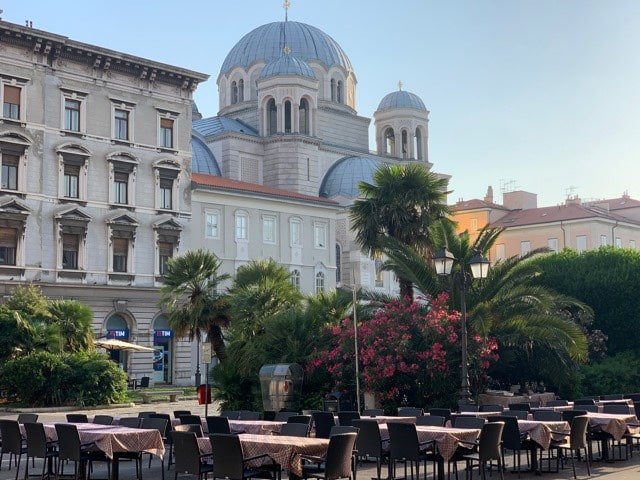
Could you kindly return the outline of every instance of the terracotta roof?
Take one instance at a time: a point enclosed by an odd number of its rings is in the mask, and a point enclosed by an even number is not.
[[[509,213],[498,221],[491,223],[495,227],[509,227],[542,224],[555,222],[597,218],[639,225],[640,223],[627,217],[596,207],[578,204],[570,204],[568,205],[562,205],[532,209],[514,210]]]
[[[457,211],[472,210],[487,208],[488,209],[494,209],[509,210],[502,205],[487,201],[479,199],[473,199],[469,200],[460,200],[455,204],[449,207],[453,212]]]
[[[265,195],[275,197],[287,198],[304,201],[323,204],[329,206],[339,206],[339,203],[328,199],[274,188],[258,184],[239,181],[223,177],[207,175],[198,173],[192,173],[192,182],[198,186],[211,187],[218,189],[235,191],[259,195]]]
[[[584,202],[588,205],[608,204],[610,211],[619,210],[629,208],[635,208],[640,207],[640,200],[633,199],[627,196],[623,196],[623,197],[611,199],[607,199],[588,202]]]

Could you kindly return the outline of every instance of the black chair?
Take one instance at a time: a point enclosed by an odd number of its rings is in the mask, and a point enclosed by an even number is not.
[[[501,413],[501,415],[514,417],[518,419],[525,420],[527,420],[529,414],[527,411],[523,410],[506,410]]]
[[[486,463],[495,460],[498,465],[498,471],[502,480],[504,479],[501,442],[504,423],[500,422],[488,422],[483,426],[477,446],[477,451],[462,456],[461,459],[466,462],[467,470],[470,474],[474,464],[478,464],[481,472],[482,480],[486,480]]]
[[[484,404],[479,406],[479,412],[498,412],[500,413],[504,411],[504,407],[502,405],[492,404]]]
[[[580,410],[583,410],[588,412],[597,413],[599,412],[599,408],[597,405],[593,405],[585,404],[583,405],[579,405]]]
[[[213,479],[242,480],[255,477],[265,478],[267,474],[269,478],[280,479],[280,466],[266,453],[244,458],[240,439],[237,435],[225,434],[214,434],[209,436],[212,447],[213,457]],[[248,462],[261,459],[266,460],[269,462],[259,468],[248,468]]]
[[[584,416],[588,413],[587,412],[586,410],[568,410],[560,412],[562,413],[562,420],[566,421],[571,425],[574,418],[578,416]]]
[[[173,428],[170,414],[162,413],[151,413],[148,418],[161,418],[166,420],[167,424],[165,432],[165,435],[163,439],[165,446],[169,448],[167,469],[168,471],[173,463]]]
[[[344,433],[335,435],[330,437],[326,455],[323,457],[319,457],[307,455],[301,455],[302,462],[311,462],[311,465],[303,464],[303,478],[316,478],[326,480],[336,480],[346,478],[353,479],[353,466],[352,457],[357,436],[355,433]],[[318,465],[324,465],[324,468],[318,468]]]
[[[526,433],[520,433],[518,422],[518,418],[511,416],[505,416],[504,411],[502,416],[490,416],[487,421],[494,423],[503,423],[503,427],[501,437],[501,449],[502,461],[504,465],[504,454],[505,450],[510,450],[513,454],[514,467],[520,477],[521,469],[521,454],[524,450],[527,455],[527,463],[529,463],[529,452],[535,456],[535,444]]]
[[[93,419],[93,423],[95,424],[108,425],[112,425],[114,420],[113,416],[109,415],[105,415],[99,414],[101,415],[95,415]]]
[[[288,419],[293,416],[297,416],[298,414],[297,412],[283,411],[279,411],[281,412],[276,412],[274,417],[274,421],[281,422],[288,422]]]
[[[307,425],[300,423],[287,423],[282,425],[281,429],[275,433],[279,435],[286,436],[291,436],[304,437],[308,436],[309,430]]]
[[[87,473],[87,465],[97,461],[106,462],[108,471],[107,476],[111,478],[111,461],[102,451],[96,450],[94,442],[86,443],[82,444],[76,425],[70,424],[56,424],[55,427],[58,439],[59,456],[58,467],[56,478],[59,478],[61,465],[65,461],[70,461],[74,462],[74,478],[77,480],[81,478],[89,480],[91,469],[89,468]],[[78,477],[80,472],[82,472],[82,476]]]
[[[205,419],[207,424],[208,434],[237,434],[244,433],[244,431],[236,430],[231,430],[229,422],[229,418],[222,416],[207,416]]]
[[[485,423],[485,419],[481,417],[460,415],[452,416],[452,425],[454,428],[473,429],[479,429],[481,430]]]
[[[519,410],[529,412],[531,411],[531,407],[530,403],[514,403],[508,405],[509,410],[513,411],[514,410]]]
[[[211,454],[200,454],[197,438],[195,433],[191,432],[173,431],[173,445],[175,461],[175,475],[174,479],[177,480],[179,474],[184,474],[197,475],[199,479],[206,478],[207,474],[213,471],[213,465],[206,461],[211,458]]]
[[[194,433],[199,439],[204,437],[203,429],[201,424],[181,424],[174,427],[173,432],[187,432]]]
[[[158,430],[164,442],[166,438],[168,425],[165,418],[145,418],[141,420],[140,427],[142,429],[153,429]],[[160,457],[161,463],[162,479],[164,479],[164,457]],[[149,462],[148,466],[151,467],[151,462],[153,455],[149,453]],[[142,476],[140,473],[140,477]]]
[[[427,472],[427,461],[433,462],[434,478],[436,474],[436,464],[439,455],[435,452],[435,442],[420,442],[417,435],[416,425],[412,423],[402,422],[387,422],[391,447],[389,459],[390,475],[391,478],[396,478],[395,472],[397,462],[402,462],[404,465],[404,477],[407,478],[407,463],[410,464],[411,477],[413,478],[414,466],[416,473],[416,478],[420,478],[420,463],[424,463],[424,476],[426,480]]]
[[[27,439],[26,440],[27,449],[26,453],[25,476],[25,480],[29,478],[29,458],[33,459],[43,459],[41,477],[44,480],[46,465],[53,466],[55,471],[57,471],[57,464],[58,456],[57,441],[48,441],[46,435],[43,424],[34,422],[25,422],[24,427]],[[53,473],[51,470],[49,473]]]
[[[195,424],[202,425],[202,420],[200,416],[196,415],[189,414],[185,414],[178,417],[177,416],[178,420],[179,418],[180,424],[186,425],[184,424]]]
[[[600,395],[600,400],[620,400],[624,399],[624,395],[622,394],[606,394],[604,395]]]
[[[313,412],[312,419],[315,430],[315,436],[318,438],[330,438],[330,433],[331,427],[335,426],[334,414],[331,412]]]
[[[630,406],[626,404],[621,404],[606,404],[602,406],[602,413],[609,414],[613,414],[630,415],[631,411]]]
[[[445,418],[445,423],[451,419],[452,412],[450,409],[446,408],[433,408],[429,409],[429,415],[441,416]]]
[[[533,420],[540,421],[562,421],[563,419],[562,412],[559,412],[551,410],[533,410]]]
[[[146,376],[145,376],[140,379],[139,387],[140,389],[147,388],[149,387],[150,383],[150,377]]]
[[[422,416],[424,413],[422,408],[406,406],[407,407],[398,407],[397,412],[397,416],[404,417],[415,417]]]
[[[32,413],[20,413],[18,416],[17,420],[19,424],[32,423],[34,423],[38,421],[38,414]]]
[[[558,399],[554,400],[550,400],[546,402],[546,407],[551,407],[568,406],[568,401],[563,399]]]
[[[312,420],[312,416],[310,415],[294,415],[292,416],[291,416],[287,419],[287,423],[301,423],[305,424],[310,428]]]
[[[335,426],[331,427],[330,433],[330,437],[336,435],[346,433],[354,433],[358,434],[359,430],[359,428],[352,425],[348,426],[340,425],[333,425]]]
[[[595,400],[592,398],[580,398],[575,400],[574,401],[574,406],[591,405],[595,405]]]
[[[427,415],[416,417],[416,425],[423,426],[437,426],[444,427],[446,420],[444,416],[435,415],[429,414],[431,415]]]
[[[462,404],[460,405],[459,406],[459,412],[462,413],[469,413],[478,412],[479,410],[479,405],[471,404]]]
[[[138,413],[138,418],[148,418],[157,413],[154,411],[143,411]]]
[[[579,454],[580,450],[584,448],[588,475],[590,476],[589,454],[587,440],[588,417],[584,416],[576,416],[573,420],[568,440],[563,442],[552,442],[550,448],[553,449],[558,450],[557,460],[556,461],[558,470],[560,458],[564,458],[563,452],[568,450]],[[577,478],[576,475],[575,463],[573,454],[570,455],[572,465],[574,478]],[[555,432],[554,433],[567,436],[567,433]]]
[[[348,426],[352,426],[352,420],[360,418],[360,414],[356,411],[340,411],[337,413],[339,425]]]
[[[238,419],[241,420],[253,421],[261,419],[260,418],[260,412],[254,411],[244,410],[240,410],[238,413]]]
[[[175,410],[173,413],[175,418],[178,419],[183,415],[191,415],[191,411],[189,410]]]
[[[238,420],[239,418],[239,411],[234,411],[222,410],[220,414],[220,416],[226,417],[231,420]]]
[[[360,458],[374,458],[376,462],[377,475],[376,479],[380,480],[382,462],[388,460],[389,454],[389,442],[383,442],[381,437],[379,425],[377,421],[364,419],[353,420],[353,426],[359,429],[359,432],[356,443],[356,449]]]
[[[384,410],[382,409],[377,409],[373,408],[375,409],[366,409],[362,411],[361,417],[367,417],[383,416],[384,414]]]
[[[2,440],[2,454],[9,453],[9,471],[11,468],[12,460],[16,467],[16,480],[17,480],[20,466],[20,463],[22,455],[27,453],[27,447],[22,437],[19,424],[16,420],[0,420],[0,437]]]
[[[118,425],[125,427],[132,428],[139,428],[142,418],[136,417],[120,417],[118,421]]]
[[[70,414],[66,414],[66,418],[67,422],[72,423],[90,423],[86,414],[76,414],[72,413]]]

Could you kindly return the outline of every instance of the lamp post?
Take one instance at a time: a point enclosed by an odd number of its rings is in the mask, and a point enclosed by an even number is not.
[[[467,289],[471,284],[474,278],[482,279],[487,277],[489,265],[490,261],[478,253],[469,260],[468,265],[472,271],[470,275],[466,270],[467,263],[461,261],[460,270],[452,272],[452,268],[457,259],[444,247],[433,255],[434,266],[437,274],[441,276],[447,276],[453,274],[452,280],[453,286],[458,288],[460,292],[461,314],[461,345],[462,367],[459,404],[464,405],[472,403],[471,398],[470,384],[468,366],[468,336],[467,327],[466,294]]]
[[[201,380],[200,359],[200,339],[201,338],[197,337],[196,346],[196,365],[195,380],[195,384],[196,388],[199,388],[201,384]]]
[[[353,295],[353,311],[354,333],[354,341],[355,363],[355,372],[356,392],[357,412],[361,413],[360,394],[359,369],[358,335],[357,320],[357,289],[355,284],[352,289]]]

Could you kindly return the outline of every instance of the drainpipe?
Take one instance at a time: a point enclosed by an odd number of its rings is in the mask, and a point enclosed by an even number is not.
[[[563,249],[566,248],[566,233],[565,229],[563,225],[563,221],[560,221],[560,227],[563,233]]]
[[[617,219],[616,222],[614,226],[613,226],[611,230],[612,236],[612,245],[615,246],[615,236],[614,232],[615,230],[619,225]]]

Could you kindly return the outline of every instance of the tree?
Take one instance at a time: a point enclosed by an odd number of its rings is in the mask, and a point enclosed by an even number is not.
[[[58,327],[60,335],[60,342],[59,340],[60,351],[73,352],[79,352],[93,349],[93,342],[94,338],[92,330],[93,313],[90,307],[74,300],[59,300],[51,302],[48,309],[52,319],[52,323]]]
[[[446,197],[447,179],[440,178],[420,163],[384,164],[373,175],[373,185],[362,181],[359,186],[363,198],[356,200],[351,210],[352,230],[356,231],[356,241],[370,256],[382,253],[382,239],[389,237],[413,248],[423,255],[428,255],[433,245],[429,233],[429,227],[437,220],[445,217],[448,212]],[[413,298],[413,285],[407,278],[399,275],[400,291],[402,297]]]
[[[188,335],[191,342],[196,338],[199,343],[206,332],[220,363],[225,360],[225,347],[222,329],[230,324],[229,305],[226,297],[217,292],[223,281],[228,279],[230,275],[218,273],[222,264],[217,257],[208,251],[201,250],[187,251],[184,255],[170,259],[167,265],[167,270],[163,277],[164,284],[161,290],[162,296],[160,304],[168,313],[168,323],[178,336]]]

